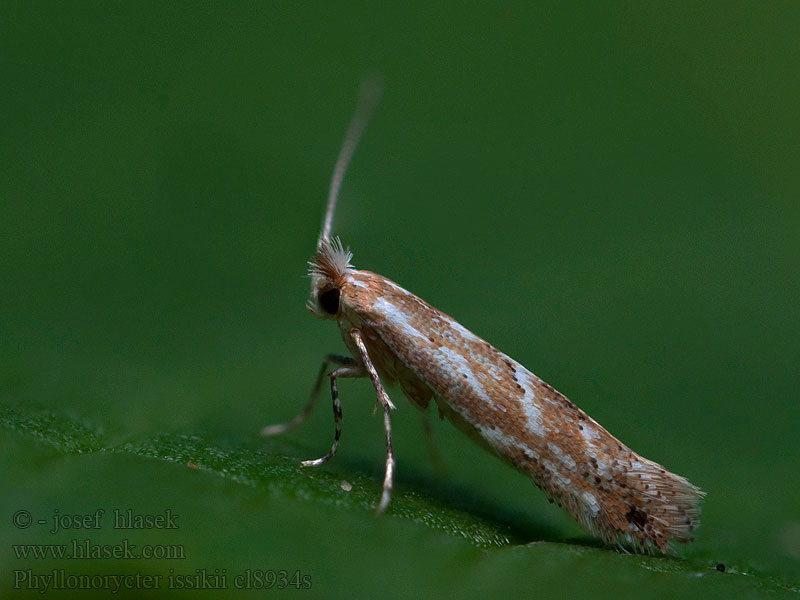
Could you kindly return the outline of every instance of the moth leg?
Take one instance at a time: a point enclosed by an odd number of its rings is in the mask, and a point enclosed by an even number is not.
[[[358,349],[363,363],[376,391],[377,396],[383,408],[384,425],[387,453],[385,471],[381,498],[376,511],[379,515],[384,513],[390,502],[393,486],[395,462],[392,446],[390,411],[395,408],[384,388],[376,370],[369,356],[359,329],[351,329],[350,334]]]
[[[431,462],[435,471],[439,476],[444,475],[447,471],[441,452],[435,442],[435,438],[431,420],[431,411],[426,411],[421,414],[422,420],[422,425],[426,448]]]
[[[334,354],[329,354],[325,356],[311,392],[308,402],[300,414],[290,421],[286,423],[272,425],[264,427],[261,431],[261,436],[270,436],[283,433],[293,429],[304,421],[310,413],[319,394],[320,385],[329,364],[334,364],[342,366],[355,367],[357,364],[353,358]]]
[[[305,467],[322,465],[334,456],[339,444],[341,434],[342,410],[336,381],[337,377],[362,377],[366,374],[360,366],[343,366],[329,373],[335,425],[335,435],[333,443],[328,453],[324,456],[317,459],[302,461],[301,465]]]
[[[393,485],[395,461],[392,446],[391,427],[390,412],[391,408],[389,404],[383,404],[384,420],[384,426],[386,437],[386,442],[387,454],[384,479],[381,497],[379,504],[376,510],[377,514],[383,514],[390,503]]]

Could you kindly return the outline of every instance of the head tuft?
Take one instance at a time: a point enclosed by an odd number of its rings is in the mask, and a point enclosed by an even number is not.
[[[335,237],[327,244],[322,244],[309,262],[309,274],[312,278],[317,277],[323,278],[337,286],[341,286],[344,278],[348,271],[353,269],[351,262],[353,256],[349,248],[345,249],[342,244],[339,238]]]
[[[353,256],[349,249],[344,248],[339,238],[333,238],[328,243],[321,245],[309,262],[309,275],[312,279],[310,295],[307,304],[308,309],[317,316],[323,318],[329,318],[336,317],[339,311],[340,289],[344,284],[347,273],[353,269],[351,262]]]

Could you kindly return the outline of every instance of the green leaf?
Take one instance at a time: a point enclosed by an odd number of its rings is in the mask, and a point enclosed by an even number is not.
[[[377,520],[372,514],[380,491],[379,481],[358,472],[339,469],[333,472],[325,468],[302,468],[299,464],[303,451],[285,440],[270,440],[257,450],[219,440],[208,440],[199,435],[173,434],[127,441],[116,445],[106,444],[97,432],[100,428],[55,411],[5,408],[0,411],[0,426],[19,435],[21,440],[32,439],[52,447],[60,455],[130,455],[171,464],[169,477],[177,480],[195,472],[207,473],[282,501],[297,502],[300,513],[317,510],[313,506],[329,506],[331,510],[374,525],[383,521],[408,521],[468,542],[476,549],[495,549],[486,558],[492,570],[506,571],[522,560],[525,564],[570,578],[567,572],[579,565],[582,572],[594,572],[599,577],[612,568],[618,577],[622,574],[634,581],[656,581],[663,585],[718,592],[724,591],[798,589],[751,570],[741,572],[729,567],[724,575],[706,561],[664,557],[628,555],[600,547],[592,540],[567,542],[552,540],[523,541],[529,533],[499,518],[491,519],[479,514],[487,508],[475,503],[465,509],[452,508],[437,498],[414,490],[398,489],[392,501],[389,514]],[[221,497],[215,504],[220,509],[226,502]],[[121,485],[109,480],[105,485]],[[212,486],[207,493],[217,493]]]

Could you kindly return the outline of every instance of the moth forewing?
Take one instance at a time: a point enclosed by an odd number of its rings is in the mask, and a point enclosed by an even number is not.
[[[685,479],[636,454],[547,383],[442,312],[379,274],[351,269],[345,272],[340,289],[341,302],[338,320],[343,333],[353,328],[361,331],[366,350],[379,373],[387,381],[397,381],[412,404],[424,409],[432,398],[438,404],[439,412],[527,475],[552,501],[565,508],[580,524],[609,542],[624,541],[640,549],[667,550],[671,541],[689,541],[699,522],[699,502],[703,493]]]

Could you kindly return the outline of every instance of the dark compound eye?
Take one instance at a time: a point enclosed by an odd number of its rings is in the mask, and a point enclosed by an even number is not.
[[[333,288],[324,292],[319,295],[319,303],[323,310],[329,314],[334,315],[338,312],[339,308],[340,292],[338,288]]]

